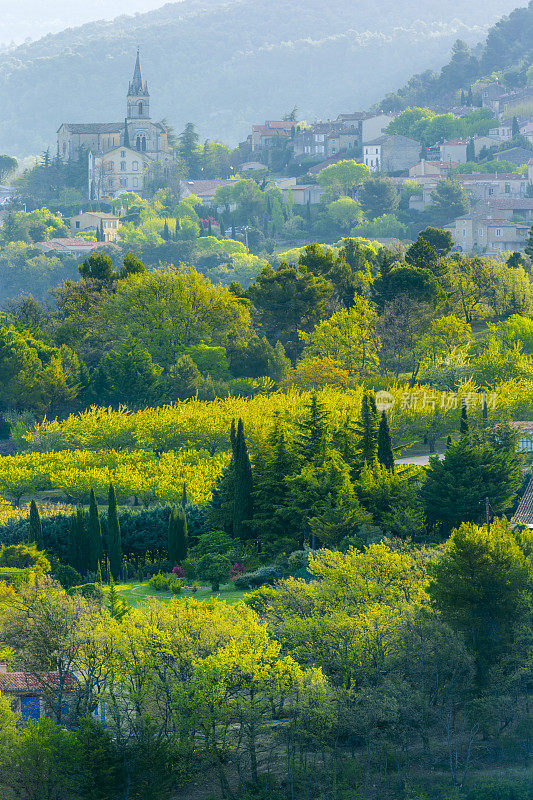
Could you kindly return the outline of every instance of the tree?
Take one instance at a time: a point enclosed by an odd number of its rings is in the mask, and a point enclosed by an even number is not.
[[[296,422],[297,431],[296,442],[296,449],[301,458],[306,462],[318,464],[322,463],[325,457],[328,413],[325,406],[314,391],[310,400],[304,407],[304,416],[302,420]]]
[[[182,562],[187,556],[188,545],[187,522],[185,513],[183,507],[179,508],[175,506],[171,509],[169,518],[167,539],[168,545],[168,559],[171,563],[174,566]]]
[[[463,403],[461,409],[460,432],[461,436],[466,436],[469,432],[469,428],[467,414],[467,410],[466,403]]]
[[[431,245],[440,256],[446,256],[453,249],[453,238],[451,232],[429,226],[420,232],[418,238],[423,239]]]
[[[89,562],[88,567],[91,572],[97,572],[103,553],[102,536],[100,518],[94,489],[91,488],[89,504],[89,521],[88,525],[89,543]]]
[[[129,275],[142,273],[146,271],[146,268],[141,259],[136,256],[129,250],[123,258],[122,267],[118,276],[122,279],[128,277]]]
[[[516,116],[514,116],[512,120],[512,139],[514,139],[520,136],[520,126],[518,120]]]
[[[200,577],[210,582],[213,592],[218,592],[220,588],[220,583],[226,583],[229,579],[231,567],[231,563],[228,558],[222,555],[213,553],[203,555],[197,566],[197,572]]]
[[[445,267],[434,247],[424,238],[419,236],[415,243],[409,247],[405,254],[405,259],[407,263],[416,268],[428,270],[438,277],[444,271]]]
[[[329,357],[343,364],[350,370],[361,375],[369,375],[375,373],[378,365],[378,355],[379,341],[376,331],[377,315],[370,303],[358,295],[354,297],[353,305],[349,310],[339,311],[328,319],[320,322],[311,334],[302,333],[302,337],[306,345],[303,355],[323,358]]]
[[[120,525],[118,515],[116,494],[113,484],[110,484],[108,495],[108,526],[107,549],[111,576],[116,580],[120,579],[122,570],[122,550]]]
[[[35,543],[36,547],[40,550],[42,550],[44,546],[42,523],[36,503],[33,498],[30,505],[30,518],[29,522],[30,528],[30,541]]]
[[[443,555],[434,566],[429,592],[433,602],[446,618],[463,630],[470,646],[476,655],[479,683],[485,683],[489,677],[488,668],[502,656],[502,651],[511,649],[518,630],[518,622],[524,617],[528,609],[526,597],[531,586],[532,574],[531,567],[506,521],[496,520],[489,530],[471,523],[464,523],[453,532],[445,547]]]
[[[356,425],[356,429],[358,433],[358,448],[362,455],[364,462],[372,465],[376,459],[378,443],[378,425],[375,407],[375,400],[373,396],[370,392],[365,392],[362,399],[360,419]]]
[[[360,204],[358,201],[348,197],[342,197],[330,203],[327,207],[328,215],[332,223],[341,233],[348,234],[362,222],[364,217]]]
[[[470,207],[470,203],[462,184],[457,181],[450,179],[439,181],[436,188],[431,194],[432,205],[431,209],[434,215],[441,224],[445,224],[464,214],[466,214]]]
[[[102,361],[100,366],[105,373],[110,385],[109,402],[126,403],[136,404],[149,401],[162,371],[161,367],[153,362],[150,352],[138,342],[129,334],[119,347],[109,353]]]
[[[111,259],[106,253],[94,251],[79,267],[79,271],[82,277],[86,279],[92,279],[104,282],[110,282],[115,278],[115,274],[113,264]]]
[[[199,170],[199,158],[198,147],[199,137],[195,130],[194,124],[189,122],[186,125],[184,130],[179,137],[178,154],[186,167],[189,178],[197,178]]]
[[[386,214],[394,214],[398,210],[399,202],[399,195],[391,179],[384,177],[378,176],[376,177],[371,177],[364,181],[358,193],[358,198],[364,211],[371,220]]]
[[[10,156],[3,154],[5,155],[0,155],[0,183],[6,180],[18,167],[18,162],[16,158]]]
[[[250,521],[253,515],[253,478],[250,460],[247,448],[242,419],[239,419],[236,434],[234,421],[232,422],[231,439],[233,454],[234,483],[233,518],[233,534],[235,538],[247,539],[247,529],[244,523]]]
[[[431,458],[426,480],[422,488],[422,496],[429,525],[445,535],[463,522],[482,523],[485,513],[485,498],[489,497],[492,510],[497,515],[505,513],[511,505],[522,482],[521,460],[516,453],[508,450],[497,451],[487,443],[473,443],[471,436],[462,436],[460,440],[449,445],[442,461],[435,457]]]
[[[343,196],[354,198],[357,189],[366,178],[370,176],[370,169],[365,165],[359,164],[353,160],[344,160],[338,162],[323,169],[319,174],[317,179],[320,186],[328,192],[328,196],[333,200],[337,199]]]
[[[384,410],[381,415],[378,433],[377,448],[377,455],[379,463],[387,469],[393,472],[395,468],[394,457],[392,446],[392,441],[387,416]]]
[[[110,582],[106,605],[110,615],[114,619],[119,622],[130,612],[131,608],[123,597],[119,596],[112,576]]]
[[[258,276],[255,283],[251,285],[246,294],[257,310],[257,317],[260,326],[272,344],[279,340],[283,345],[287,354],[294,364],[303,346],[298,331],[310,331],[325,315],[326,305],[335,290],[331,282],[320,276],[316,276],[301,267],[297,268],[282,262],[275,271],[271,265],[264,268]]]

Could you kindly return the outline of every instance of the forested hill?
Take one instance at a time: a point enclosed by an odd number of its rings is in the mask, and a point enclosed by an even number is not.
[[[469,52],[467,48],[455,48],[450,61],[437,73],[427,70],[423,73],[414,75],[405,86],[396,93],[389,94],[383,103],[385,108],[395,110],[427,103],[434,105],[440,102],[444,105],[452,101],[455,93],[459,90],[466,90],[478,80],[493,77],[512,89],[521,87],[533,81],[532,67],[533,63],[533,0],[525,7],[519,7],[499,21],[490,29],[485,44],[474,53]]]
[[[25,44],[0,56],[0,149],[17,155],[36,153],[54,142],[56,128],[64,121],[116,121],[124,115],[124,99],[137,44],[142,48],[144,71],[152,92],[154,118],[167,117],[179,130],[189,119],[197,122],[201,135],[235,142],[247,133],[252,122],[278,117],[298,105],[301,117],[311,121],[371,105],[398,83],[424,68],[438,69],[447,58],[453,41],[460,37],[472,44],[482,41],[489,26],[515,6],[517,0],[455,0],[454,4],[428,0],[422,4],[414,0],[329,0],[269,0],[185,0],[145,14],[93,23]]]

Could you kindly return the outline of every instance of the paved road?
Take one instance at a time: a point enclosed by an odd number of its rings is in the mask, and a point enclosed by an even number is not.
[[[414,456],[396,459],[395,463],[398,465],[407,465],[409,464],[423,466],[428,466],[430,457],[434,457],[429,455],[423,455],[419,456]],[[433,454],[438,456],[441,460],[444,458],[444,454]]]

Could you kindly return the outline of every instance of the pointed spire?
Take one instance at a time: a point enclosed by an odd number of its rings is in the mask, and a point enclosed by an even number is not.
[[[135,66],[132,80],[130,83],[128,95],[131,96],[148,96],[148,89],[147,85],[143,80],[140,62],[140,51],[138,47]]]

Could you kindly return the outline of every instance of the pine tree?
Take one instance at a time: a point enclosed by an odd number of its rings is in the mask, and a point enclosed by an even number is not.
[[[107,543],[110,573],[114,579],[120,579],[122,566],[122,551],[120,525],[118,515],[116,495],[113,484],[110,484],[108,498],[108,539]]]
[[[251,520],[253,513],[253,479],[251,465],[246,443],[242,419],[239,419],[236,434],[233,420],[232,427],[232,440],[234,467],[233,527],[233,533],[236,538],[246,538],[245,521]]]
[[[95,494],[93,489],[91,489],[89,507],[89,522],[88,526],[89,536],[89,570],[93,572],[97,572],[103,552],[101,526],[99,513]]]
[[[32,499],[30,506],[29,527],[30,525],[30,542],[34,542],[37,548],[41,551],[44,547],[42,524],[37,505],[34,499]]]
[[[312,396],[309,404],[305,406],[306,415],[302,421],[295,423],[298,430],[296,441],[296,447],[299,454],[305,461],[315,463],[319,465],[323,463],[326,449],[327,423],[328,413],[323,403],[320,402],[315,391]]]
[[[387,469],[393,472],[395,467],[394,462],[394,457],[392,447],[392,441],[387,417],[385,411],[383,411],[381,416],[378,434],[378,438],[377,453],[379,462]]]
[[[111,576],[107,602],[107,606],[110,616],[114,619],[119,622],[123,619],[125,615],[129,613],[130,607],[126,601],[118,595],[113,579]]]
[[[461,409],[460,432],[461,436],[465,436],[469,434],[469,429],[466,404],[464,402]]]
[[[372,393],[365,392],[362,399],[361,412],[360,420],[356,426],[358,437],[359,451],[361,452],[363,460],[369,464],[371,464],[375,461],[377,453],[378,423],[375,408],[375,399]]]

